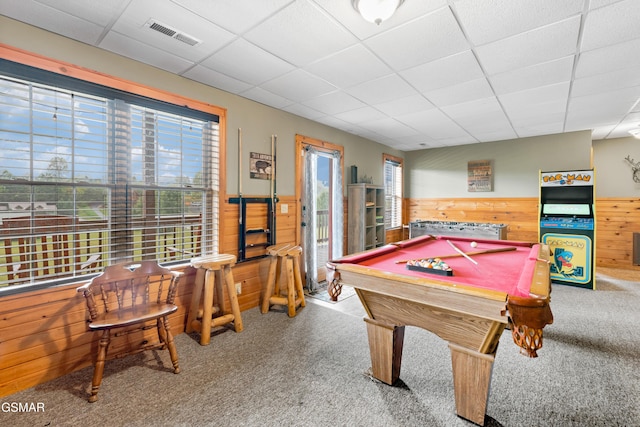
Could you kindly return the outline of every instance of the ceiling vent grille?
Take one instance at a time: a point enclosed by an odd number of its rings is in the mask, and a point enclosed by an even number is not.
[[[176,40],[191,46],[195,46],[201,43],[201,41],[185,33],[170,27],[166,25],[155,20],[151,19],[144,25],[152,30],[159,32]]]

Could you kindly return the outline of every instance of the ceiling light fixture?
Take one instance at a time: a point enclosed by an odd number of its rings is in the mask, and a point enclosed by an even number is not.
[[[640,128],[636,128],[628,131],[628,133],[632,135],[634,138],[639,139],[640,139]]]
[[[390,18],[404,1],[405,0],[352,0],[352,4],[355,10],[367,21],[380,25],[380,23]]]

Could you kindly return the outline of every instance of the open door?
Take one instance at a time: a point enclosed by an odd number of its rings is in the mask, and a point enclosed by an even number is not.
[[[326,279],[325,265],[328,260],[342,256],[344,239],[343,204],[343,147],[301,136],[296,137],[296,147],[299,157],[297,172],[297,182],[301,183],[298,196],[301,201],[301,209],[300,218],[302,242],[306,276],[305,285],[309,292],[315,292]]]

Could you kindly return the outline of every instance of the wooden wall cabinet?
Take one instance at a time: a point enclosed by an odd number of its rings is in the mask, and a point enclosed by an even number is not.
[[[385,245],[385,202],[384,187],[367,184],[352,184],[348,186],[348,217],[347,250],[348,254],[366,250]]]

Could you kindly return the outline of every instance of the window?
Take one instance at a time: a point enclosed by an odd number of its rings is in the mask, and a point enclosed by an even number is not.
[[[123,260],[133,261],[155,259],[166,265],[183,262],[196,256],[218,251],[217,213],[218,208],[219,125],[217,116],[134,95],[24,66],[16,73],[13,66],[0,68],[0,142],[3,153],[0,157],[0,289],[25,285],[43,287],[75,280],[80,276],[97,273],[107,265]]]
[[[401,227],[402,225],[402,217],[403,183],[402,179],[403,175],[403,159],[385,154],[383,155],[384,169],[385,201],[385,226],[387,229]]]

